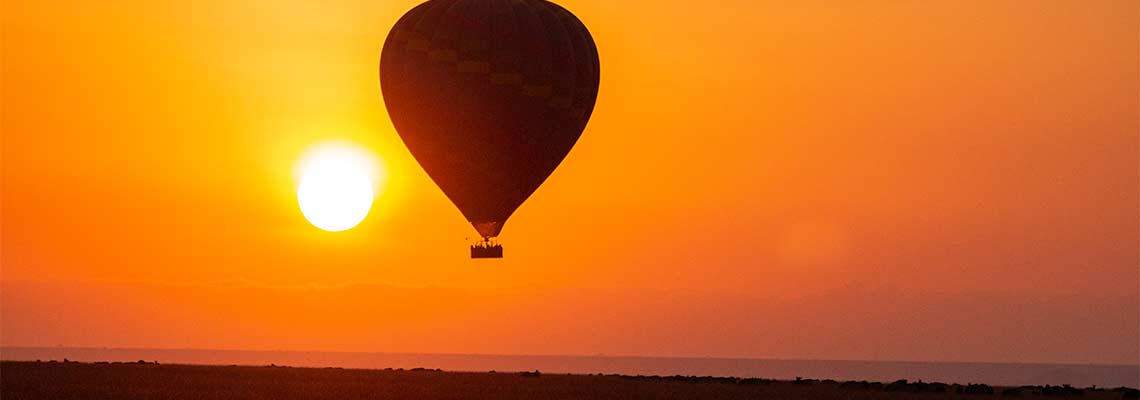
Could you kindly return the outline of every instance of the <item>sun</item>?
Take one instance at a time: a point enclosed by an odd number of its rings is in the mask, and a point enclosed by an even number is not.
[[[298,165],[298,175],[297,198],[300,209],[305,218],[313,225],[325,231],[338,232],[353,228],[363,221],[370,211],[378,188],[383,176],[382,171],[371,155],[360,147],[346,143],[326,143],[311,147],[301,159]]]

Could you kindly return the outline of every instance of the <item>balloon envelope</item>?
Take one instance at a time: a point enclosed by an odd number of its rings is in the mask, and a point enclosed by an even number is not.
[[[412,9],[397,22],[386,39],[380,59],[380,82],[384,101],[397,132],[420,165],[485,239],[498,236],[508,217],[542,184],[572,148],[585,126],[594,107],[599,81],[599,67],[596,47],[587,29],[572,13],[553,3],[542,0],[430,0]]]

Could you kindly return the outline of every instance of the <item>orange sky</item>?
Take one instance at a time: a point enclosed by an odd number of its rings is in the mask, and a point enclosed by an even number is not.
[[[468,260],[465,239],[477,234],[408,154],[387,118],[378,88],[377,63],[386,32],[416,1],[202,1],[183,4],[133,0],[71,3],[52,0],[3,2],[0,344],[535,354],[612,354],[806,358],[1140,363],[1140,103],[1140,18],[1136,1],[827,1],[781,2],[729,0],[715,7],[680,1],[561,1],[592,30],[602,61],[602,83],[594,116],[576,147],[549,180],[514,214],[502,235],[508,257],[499,261]],[[354,230],[331,234],[310,226],[296,207],[294,165],[307,147],[328,140],[354,141],[383,159],[389,178],[369,217]]]

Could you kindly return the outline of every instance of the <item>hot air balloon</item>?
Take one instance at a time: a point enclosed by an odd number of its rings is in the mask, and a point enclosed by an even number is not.
[[[395,129],[415,159],[480,234],[483,240],[471,247],[471,258],[502,258],[502,247],[495,241],[510,215],[541,185],[570,151],[585,127],[593,109],[599,86],[599,65],[596,47],[586,27],[569,11],[547,0],[430,0],[410,10],[395,24],[385,41],[380,60],[380,83],[383,99]]]

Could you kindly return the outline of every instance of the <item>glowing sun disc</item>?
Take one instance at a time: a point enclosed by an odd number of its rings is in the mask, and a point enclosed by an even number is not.
[[[313,225],[326,231],[337,232],[351,229],[363,221],[371,209],[374,199],[374,186],[375,164],[366,152],[355,147],[344,145],[326,145],[314,148],[303,159],[299,169],[300,175],[297,191],[297,198],[302,214]]]

